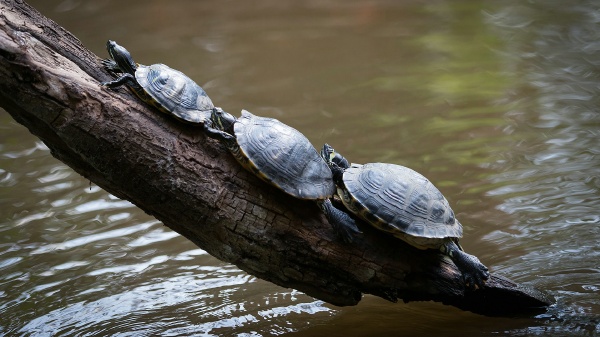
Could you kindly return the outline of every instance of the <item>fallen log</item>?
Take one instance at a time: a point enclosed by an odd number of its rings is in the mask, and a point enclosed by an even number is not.
[[[0,105],[48,146],[54,156],[91,181],[116,196],[130,201],[218,259],[234,264],[246,272],[284,287],[295,288],[311,296],[339,306],[358,304],[363,294],[372,294],[393,301],[433,300],[482,314],[509,314],[542,310],[554,301],[544,292],[492,275],[484,289],[473,291],[465,289],[460,273],[450,259],[435,251],[421,251],[366,226],[362,226],[364,234],[351,245],[342,242],[313,202],[297,200],[266,184],[242,168],[222,145],[206,136],[199,127],[182,123],[144,104],[127,90],[109,91],[99,85],[112,78],[103,70],[99,58],[84,47],[77,38],[21,1],[2,0],[0,16]]]

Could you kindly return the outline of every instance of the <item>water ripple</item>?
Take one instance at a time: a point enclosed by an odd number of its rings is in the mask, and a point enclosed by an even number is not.
[[[58,250],[66,250],[78,247],[97,241],[121,237],[140,232],[151,227],[157,222],[152,221],[151,222],[143,223],[132,226],[117,229],[99,233],[76,238],[59,243],[43,245],[29,253],[33,255],[42,254]]]
[[[121,265],[113,267],[96,269],[88,273],[87,275],[92,276],[97,276],[110,273],[113,274],[127,274],[134,275],[138,274],[142,272],[146,269],[156,264],[161,264],[166,262],[170,259],[168,257],[163,255],[164,256],[155,256],[149,261],[127,265]]]
[[[305,302],[262,309],[254,305],[234,302],[228,304],[224,300],[212,302],[208,290],[216,289],[241,291],[237,288],[253,279],[245,274],[236,276],[212,278],[199,278],[195,276],[177,276],[164,281],[136,287],[124,292],[90,301],[81,301],[34,318],[19,330],[22,335],[43,334],[50,334],[54,335],[76,330],[84,334],[87,326],[94,326],[96,332],[98,327],[107,327],[105,333],[128,331],[135,322],[128,320],[133,312],[135,316],[150,316],[158,314],[165,310],[177,310],[183,305],[190,312],[195,312],[194,318],[183,315],[181,321],[148,323],[142,330],[142,334],[179,335],[195,335],[202,334],[218,336],[221,332],[234,330],[261,322],[267,322],[279,316],[298,315],[310,315],[323,312],[331,312],[321,301]],[[274,327],[270,331],[279,334],[293,330],[288,327],[283,329]],[[55,286],[55,284],[45,284],[36,290],[43,290]],[[88,295],[100,292],[101,288],[94,292],[87,292]],[[199,320],[203,323],[193,322]]]
[[[128,243],[127,245],[131,247],[139,247],[146,246],[151,244],[169,240],[175,238],[179,237],[178,233],[171,231],[167,231],[160,229],[162,230],[154,230],[147,233],[143,235]]]

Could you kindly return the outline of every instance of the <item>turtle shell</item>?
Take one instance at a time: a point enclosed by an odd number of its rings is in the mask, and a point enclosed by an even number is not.
[[[193,123],[201,123],[210,118],[211,112],[214,107],[212,102],[204,90],[191,79],[182,73],[163,64],[154,64],[149,66],[139,65],[135,73],[136,80],[153,101],[151,102],[164,112],[170,113],[181,120]]]
[[[331,171],[328,166],[306,137],[295,129],[275,119],[256,116],[243,109],[241,117],[234,123],[234,131],[239,151],[232,151],[238,160],[248,169],[264,180],[272,184],[287,193],[297,198],[314,200],[327,198],[332,196],[336,190]]]
[[[450,238],[462,238],[462,226],[456,219],[453,211],[448,202],[439,190],[425,177],[411,169],[398,165],[383,163],[371,163],[363,165],[353,165],[344,171],[343,180],[345,187],[342,197],[343,201],[349,209],[374,226],[406,241],[417,248],[439,248],[444,241]]]

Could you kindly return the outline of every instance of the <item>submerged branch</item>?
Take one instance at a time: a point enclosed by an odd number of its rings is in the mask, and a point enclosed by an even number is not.
[[[264,183],[241,167],[222,145],[206,137],[199,127],[182,123],[147,106],[126,90],[110,91],[100,86],[100,82],[112,79],[102,68],[99,58],[84,47],[74,36],[21,1],[2,0],[0,19],[0,105],[48,146],[54,156],[88,179],[114,195],[130,201],[217,258],[234,264],[248,273],[282,286],[294,288],[335,305],[356,305],[364,292],[392,300],[434,300],[484,314],[510,313],[547,306],[552,300],[541,292],[492,275],[484,289],[473,291],[465,290],[459,271],[449,259],[435,251],[421,251],[365,226],[363,235],[353,245],[343,244],[314,203],[295,199]]]

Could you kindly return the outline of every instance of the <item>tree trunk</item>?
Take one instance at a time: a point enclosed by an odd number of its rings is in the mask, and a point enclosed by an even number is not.
[[[353,244],[344,244],[336,235],[314,202],[295,199],[264,183],[241,167],[221,144],[205,136],[199,127],[182,123],[146,105],[125,89],[114,92],[100,86],[100,82],[112,79],[101,67],[100,59],[84,47],[77,38],[21,1],[2,0],[0,18],[0,105],[48,146],[54,156],[88,179],[114,195],[130,201],[217,258],[234,264],[248,273],[282,286],[294,288],[335,305],[356,305],[364,292],[392,300],[434,300],[483,314],[511,313],[548,306],[553,300],[541,292],[492,275],[484,290],[465,291],[459,271],[449,259],[434,251],[420,251],[364,225],[364,234]]]

